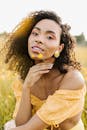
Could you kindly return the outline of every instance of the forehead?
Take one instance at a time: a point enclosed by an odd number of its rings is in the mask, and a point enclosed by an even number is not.
[[[59,25],[59,24],[52,20],[48,19],[44,19],[40,21],[34,26],[40,28],[41,30],[46,31],[50,30],[55,32],[56,33],[61,33],[61,29]]]

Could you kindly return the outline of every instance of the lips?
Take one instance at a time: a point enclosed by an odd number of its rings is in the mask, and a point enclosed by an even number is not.
[[[32,46],[32,51],[38,53],[40,53],[44,51],[43,49],[37,46]]]

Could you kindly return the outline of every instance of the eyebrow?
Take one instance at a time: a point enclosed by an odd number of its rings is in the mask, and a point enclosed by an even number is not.
[[[54,31],[48,30],[47,29],[46,33],[51,33],[56,35]],[[34,27],[34,29],[36,29],[40,31],[41,31],[41,29],[37,27]]]

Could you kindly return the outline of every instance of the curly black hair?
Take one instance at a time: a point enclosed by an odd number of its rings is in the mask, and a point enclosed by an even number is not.
[[[15,70],[20,74],[21,78],[22,79],[24,80],[28,72],[30,67],[34,65],[34,62],[30,57],[28,53],[28,38],[31,33],[31,32],[33,28],[40,20],[45,19],[50,19],[56,22],[60,27],[62,31],[60,40],[60,44],[63,43],[64,43],[64,48],[60,54],[60,56],[55,60],[54,67],[58,69],[61,73],[67,73],[67,69],[63,66],[67,65],[72,66],[77,69],[80,69],[80,63],[76,61],[74,49],[74,47],[76,43],[76,41],[73,36],[71,36],[69,32],[70,28],[70,26],[66,24],[62,24],[61,18],[58,16],[52,11],[44,11],[40,10],[42,11],[36,11],[32,13],[28,16],[23,19],[22,22],[20,22],[12,32],[10,35],[8,40],[6,44],[5,45],[4,50],[5,48],[7,49],[7,53],[5,59],[5,63],[8,63],[9,65],[8,69],[9,68],[11,70]]]

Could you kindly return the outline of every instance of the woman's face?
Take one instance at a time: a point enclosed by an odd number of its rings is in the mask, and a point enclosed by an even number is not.
[[[55,21],[47,19],[42,19],[44,20],[39,21],[34,27],[32,30],[32,31],[28,39],[28,51],[31,58],[35,60],[41,60],[41,59],[43,60],[48,59],[53,56],[56,50],[61,51],[62,49],[61,45],[62,46],[61,44],[60,46],[60,41],[61,29],[60,27]]]

